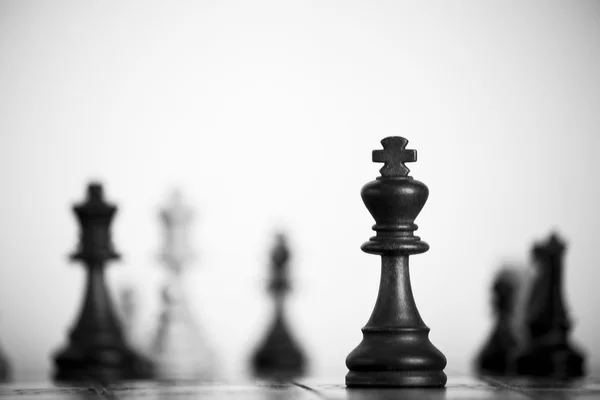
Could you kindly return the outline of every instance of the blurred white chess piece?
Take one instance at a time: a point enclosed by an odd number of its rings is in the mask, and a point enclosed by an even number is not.
[[[204,336],[192,315],[187,301],[182,283],[186,268],[193,261],[194,255],[189,243],[189,228],[193,218],[193,211],[184,203],[180,191],[174,191],[167,205],[159,214],[164,227],[164,247],[160,256],[166,271],[166,279],[161,291],[162,305],[161,315],[153,345],[153,352],[157,379],[173,379],[188,380],[214,378],[214,358]]]
[[[138,316],[139,307],[137,294],[133,286],[127,284],[120,289],[119,294],[119,310],[121,315],[123,332],[129,344],[139,352],[144,353],[144,347],[143,343],[140,339],[139,331]]]

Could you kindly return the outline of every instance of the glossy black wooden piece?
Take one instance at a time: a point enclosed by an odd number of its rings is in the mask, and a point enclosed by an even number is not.
[[[291,288],[289,280],[289,266],[288,262],[290,257],[286,239],[283,234],[277,234],[276,243],[271,255],[272,262],[271,277],[269,289],[274,301],[275,311],[272,323],[265,337],[254,354],[252,360],[253,373],[256,377],[269,380],[284,381],[300,377],[304,375],[306,368],[306,358],[301,348],[290,332],[285,313],[285,299]]]
[[[405,163],[416,161],[416,150],[406,150],[407,140],[400,137],[389,137],[382,140],[383,150],[373,150],[373,162],[385,162],[380,177],[364,186],[361,192],[362,200],[377,223],[372,227],[376,234],[360,248],[367,253],[380,255],[382,260],[379,294],[370,319],[362,330],[364,339],[347,357],[346,364],[349,369],[346,379],[347,387],[444,387],[447,378],[443,370],[446,365],[445,356],[428,340],[429,329],[422,320],[413,297],[409,273],[409,255],[426,252],[430,246],[412,233],[418,228],[414,221],[428,199],[428,187],[409,176]]]
[[[532,256],[538,269],[530,294],[530,298],[527,311],[526,329],[527,333],[526,344],[516,361],[516,369],[518,374],[540,377],[549,377],[559,379],[567,379],[580,377],[584,375],[584,358],[582,353],[574,348],[568,337],[571,325],[565,306],[563,296],[563,257],[566,245],[554,232],[546,242],[535,244],[532,250]]]
[[[88,185],[87,198],[84,203],[74,206],[74,211],[81,228],[80,240],[77,250],[71,256],[72,261],[81,261],[86,266],[87,282],[83,304],[77,321],[69,336],[69,342],[66,347],[55,354],[55,379],[59,381],[111,381],[125,379],[143,379],[152,377],[152,367],[151,363],[131,349],[126,342],[105,283],[105,268],[107,261],[118,260],[120,256],[115,250],[111,239],[110,225],[117,210],[116,206],[105,203],[102,186],[96,183]]]

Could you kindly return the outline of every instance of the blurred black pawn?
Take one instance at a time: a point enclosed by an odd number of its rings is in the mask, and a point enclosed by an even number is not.
[[[272,263],[271,278],[269,289],[274,301],[275,313],[272,324],[265,338],[256,351],[252,359],[252,364],[254,375],[259,378],[275,380],[285,380],[302,376],[306,368],[306,361],[304,353],[290,333],[286,320],[285,311],[285,298],[290,289],[288,270],[289,253],[286,238],[283,234],[277,234],[276,243],[271,255]]]
[[[537,272],[532,285],[525,319],[526,331],[525,345],[516,361],[516,368],[519,375],[565,379],[580,377],[584,374],[583,364],[584,358],[582,354],[574,349],[570,343],[568,337],[571,326],[565,307],[563,297],[563,256],[566,246],[557,234],[552,234],[548,240],[542,243],[536,243],[532,250],[532,256]]]
[[[111,238],[110,225],[117,210],[116,206],[105,203],[102,185],[94,183],[88,186],[87,197],[84,203],[74,206],[74,211],[81,228],[80,238],[77,250],[71,256],[72,260],[82,262],[86,268],[87,282],[83,305],[76,324],[70,332],[68,345],[54,356],[55,366],[55,379],[61,381],[111,381],[125,379],[143,379],[152,377],[152,366],[148,361],[130,348],[125,339],[105,282],[105,268],[108,261],[120,259],[120,255],[114,249]]]
[[[506,268],[500,271],[497,275],[492,286],[492,306],[495,318],[495,323],[491,334],[478,355],[475,365],[477,372],[487,375],[495,375],[502,376],[511,374],[514,356],[518,343],[517,335],[514,330],[514,317],[515,307],[517,303],[518,291],[520,283],[517,273],[513,270]]]

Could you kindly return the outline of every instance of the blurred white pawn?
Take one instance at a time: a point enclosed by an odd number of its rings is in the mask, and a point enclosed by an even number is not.
[[[161,315],[153,345],[153,354],[157,379],[182,380],[204,380],[214,378],[215,374],[214,356],[192,314],[184,292],[183,281],[185,270],[194,258],[194,254],[189,244],[189,229],[193,216],[192,210],[184,204],[180,192],[174,191],[168,204],[159,214],[164,227],[164,247],[160,257],[164,264],[166,272],[166,279],[161,291],[162,298]]]
[[[138,306],[136,293],[132,286],[126,285],[119,291],[119,310],[121,314],[123,331],[128,343],[135,347],[137,351],[143,351],[144,346],[140,344],[138,326]]]

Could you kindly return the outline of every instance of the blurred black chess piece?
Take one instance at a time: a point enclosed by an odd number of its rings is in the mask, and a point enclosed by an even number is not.
[[[408,141],[401,137],[389,137],[382,140],[383,150],[374,150],[372,156],[373,162],[385,162],[380,170],[381,176],[364,186],[361,191],[363,202],[377,222],[372,228],[377,234],[360,247],[364,252],[381,256],[381,277],[378,296],[370,319],[362,330],[364,340],[347,356],[346,364],[349,369],[345,384],[350,387],[368,386],[373,387],[443,387],[448,379],[443,371],[446,364],[445,356],[428,340],[429,329],[419,314],[412,292],[409,271],[409,256],[426,252],[430,246],[412,233],[418,228],[414,221],[427,201],[429,192],[427,186],[411,177],[405,163],[416,161],[416,151],[405,149]]]
[[[275,313],[273,321],[267,335],[254,354],[252,360],[253,373],[256,377],[273,380],[286,380],[301,377],[306,371],[306,358],[302,350],[289,331],[285,315],[285,298],[290,289],[288,270],[289,253],[286,238],[283,234],[277,234],[276,243],[271,255],[272,262],[271,277],[269,289],[275,303]]]
[[[85,265],[87,274],[87,284],[84,301],[76,324],[70,332],[68,345],[54,356],[56,367],[54,378],[59,381],[111,381],[125,379],[144,379],[152,377],[152,366],[150,362],[130,348],[125,339],[105,282],[105,269],[107,261],[118,260],[120,256],[113,247],[110,231],[110,225],[117,210],[116,206],[105,203],[102,185],[95,183],[88,185],[87,198],[84,203],[74,206],[74,211],[81,228],[80,238],[77,250],[71,256],[72,260],[81,262]]]
[[[520,282],[516,271],[509,268],[504,268],[499,272],[494,280],[492,287],[492,306],[495,318],[495,322],[492,333],[481,350],[476,360],[475,365],[477,372],[481,374],[488,375],[504,376],[513,374],[513,366],[515,353],[518,345],[518,338],[514,328],[514,316]]]
[[[11,368],[10,363],[7,357],[4,353],[1,347],[0,348],[0,382],[5,382],[10,380],[11,378]]]
[[[563,256],[566,246],[556,233],[553,233],[546,242],[535,244],[532,250],[532,255],[537,271],[531,290],[526,313],[526,340],[524,348],[516,360],[516,370],[519,375],[565,379],[580,377],[584,375],[583,363],[584,359],[583,355],[570,344],[568,338],[571,324],[566,311],[563,298]]]

